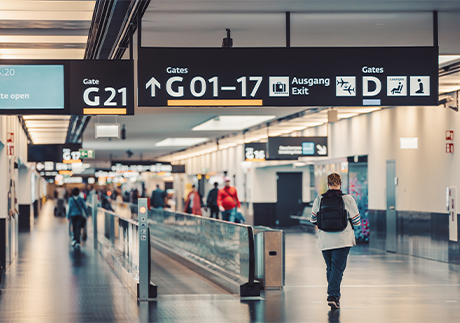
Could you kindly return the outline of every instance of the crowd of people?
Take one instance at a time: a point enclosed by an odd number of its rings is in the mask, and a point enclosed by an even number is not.
[[[238,198],[236,187],[230,185],[230,178],[225,176],[224,180],[225,186],[218,190],[218,183],[214,182],[214,188],[209,191],[205,205],[203,200],[197,189],[196,185],[192,185],[192,191],[187,195],[183,212],[196,215],[202,215],[202,208],[207,212],[209,208],[211,218],[219,219],[219,212],[221,212],[221,219],[225,221],[240,223],[244,223],[245,219],[241,211],[241,204]]]
[[[129,191],[122,192],[119,187],[112,191],[102,189],[96,190],[90,186],[84,189],[75,188],[68,190],[61,186],[56,188],[54,195],[56,201],[55,210],[55,215],[66,217],[71,224],[72,246],[78,248],[82,239],[86,239],[86,219],[89,215],[86,205],[87,201],[91,203],[95,197],[97,198],[102,208],[110,211],[114,211],[112,204],[114,202],[119,205],[123,203],[129,203],[136,206],[140,197],[147,197],[146,190],[143,190],[141,194],[138,189],[134,188]],[[225,186],[219,190],[217,181],[214,184],[214,188],[209,191],[207,196],[206,203],[203,203],[203,196],[200,195],[195,185],[192,186],[192,190],[187,196],[185,200],[183,212],[196,215],[203,216],[205,212],[209,211],[210,218],[219,219],[226,221],[240,223],[244,223],[245,219],[241,212],[241,204],[238,198],[236,187],[230,185],[230,177],[224,177]],[[176,211],[176,202],[174,199],[174,194],[161,189],[159,185],[156,185],[156,189],[152,191],[150,198],[151,208],[166,209],[172,211]]]

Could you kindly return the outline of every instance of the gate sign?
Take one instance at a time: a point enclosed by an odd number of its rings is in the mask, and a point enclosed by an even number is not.
[[[72,61],[70,67],[70,108],[71,114],[78,115],[134,115],[134,87],[133,62],[129,60],[106,60],[86,61]]]
[[[7,114],[32,115],[43,114],[66,115],[134,115],[134,78],[133,61],[125,60],[0,60],[0,115]]]
[[[143,107],[158,106],[322,106],[412,105],[438,105],[438,49],[434,47],[377,47],[341,48],[141,48],[139,52],[138,85],[138,105]]]
[[[317,156],[326,157],[328,156],[327,137],[268,137],[268,160],[296,160],[300,157],[310,157]]]
[[[266,155],[267,144],[265,143],[245,143],[245,161],[250,162],[260,162],[265,161]]]

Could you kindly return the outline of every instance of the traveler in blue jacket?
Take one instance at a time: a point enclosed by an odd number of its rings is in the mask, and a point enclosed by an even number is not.
[[[328,176],[328,191],[322,195],[319,195],[315,200],[312,207],[311,222],[318,226],[318,237],[319,245],[326,263],[328,287],[327,291],[328,295],[327,301],[331,309],[340,309],[340,286],[345,268],[350,248],[356,245],[356,241],[353,226],[360,226],[360,216],[358,208],[355,201],[351,195],[342,195],[341,188],[342,181],[338,173],[333,173]],[[343,225],[340,229],[335,228],[333,233],[324,219],[331,208],[335,208],[334,203],[338,203],[336,207],[340,210],[346,209],[342,214]],[[329,209],[325,208],[326,200],[328,204]],[[324,197],[324,203],[321,202]]]
[[[67,218],[72,221],[73,233],[73,239],[71,243],[73,247],[80,248],[80,234],[82,226],[88,215],[87,209],[84,200],[79,195],[80,191],[77,187],[72,190],[72,197],[69,198],[68,207]]]

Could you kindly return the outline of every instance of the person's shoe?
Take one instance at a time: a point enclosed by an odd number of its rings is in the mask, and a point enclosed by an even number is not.
[[[76,248],[80,248],[80,243],[76,243],[75,246]]]
[[[327,302],[328,300],[328,304],[331,308],[332,309],[340,309],[340,307],[339,298],[332,297],[328,297]]]
[[[75,241],[77,240],[72,240],[71,242],[71,246],[75,246],[77,242]]]

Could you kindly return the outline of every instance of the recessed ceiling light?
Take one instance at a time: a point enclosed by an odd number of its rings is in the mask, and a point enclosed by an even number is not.
[[[209,138],[167,138],[157,143],[156,142],[155,146],[171,147],[184,146],[182,147],[192,146],[209,140]]]
[[[245,115],[234,115],[230,116],[226,115],[227,116],[218,116],[199,125],[191,129],[194,131],[217,131],[238,130],[242,130],[261,123],[275,118],[277,116],[271,115],[261,115],[257,116]]]

